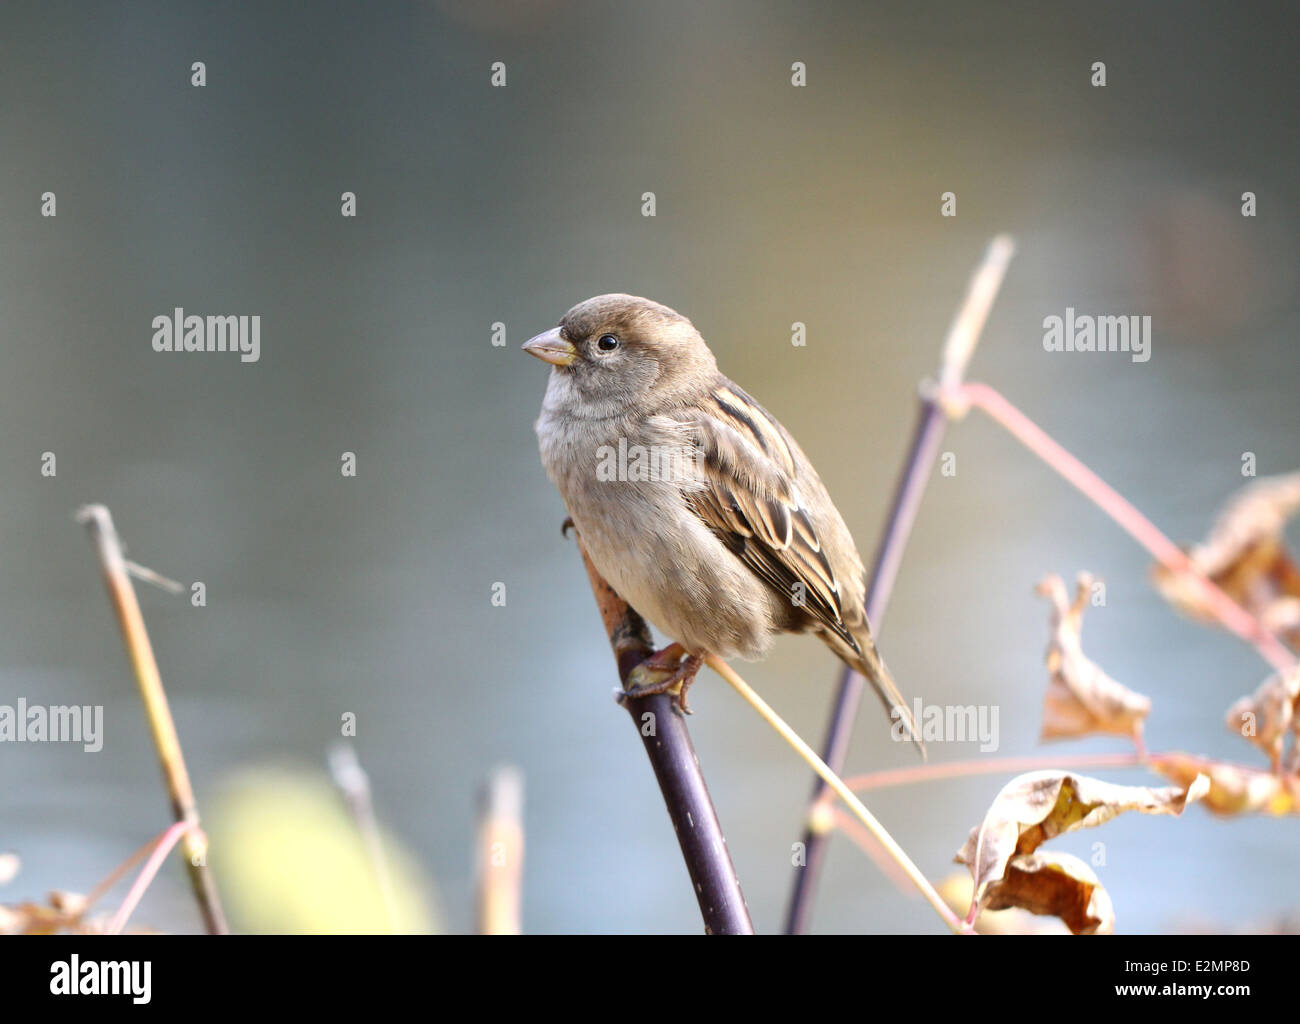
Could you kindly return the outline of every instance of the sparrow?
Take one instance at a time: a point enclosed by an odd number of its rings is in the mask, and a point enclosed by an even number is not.
[[[865,572],[851,535],[808,457],[778,420],[718,369],[714,355],[689,319],[657,301],[625,294],[602,294],[573,306],[555,328],[531,338],[522,348],[552,366],[536,428],[542,464],[562,498],[593,565],[620,596],[673,642],[643,664],[672,673],[660,682],[633,688],[624,695],[635,697],[677,689],[679,707],[687,712],[686,694],[707,655],[760,659],[779,634],[813,632],[842,660],[870,682],[886,708],[920,746],[915,724],[876,648],[865,610]]]

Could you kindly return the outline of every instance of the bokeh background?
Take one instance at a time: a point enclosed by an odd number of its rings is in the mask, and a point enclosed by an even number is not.
[[[517,346],[586,296],[615,289],[652,296],[692,316],[727,371],[783,419],[812,457],[869,557],[910,428],[918,382],[934,370],[943,333],[990,235],[1009,230],[1020,248],[972,366],[1182,542],[1201,538],[1253,451],[1262,476],[1299,465],[1295,8],[1201,3],[980,4],[483,2],[473,3],[5,3],[0,23],[0,702],[104,704],[106,745],[0,744],[0,845],[24,859],[4,901],[88,888],[168,821],[155,757],[91,551],[72,514],[86,500],[108,503],[135,560],[209,591],[205,609],[145,587],[141,598],[216,851],[247,834],[218,815],[232,788],[288,770],[321,778],[343,713],[353,711],[380,818],[409,856],[441,929],[471,928],[475,793],[494,764],[514,762],[526,778],[525,928],[533,932],[698,931],[695,902],[640,742],[612,698],[613,666],[560,502],[539,467],[533,430],[546,370]],[[1257,761],[1222,725],[1223,710],[1267,673],[1249,647],[1174,615],[1148,585],[1146,554],[995,426],[975,415],[948,433],[958,473],[933,479],[880,640],[902,689],[929,702],[997,705],[1001,755],[1122,749],[1119,740],[1039,746],[1048,605],[1031,588],[1047,572],[1100,574],[1110,599],[1086,617],[1086,650],[1115,677],[1153,697],[1149,745]],[[1108,844],[1103,877],[1123,931],[1258,927],[1297,903],[1295,819],[1216,821],[1196,807],[1181,820],[1128,817],[1061,847],[1087,856],[1096,838]],[[693,692],[693,733],[757,927],[780,928],[809,773],[724,684],[707,673]],[[1006,778],[977,777],[873,793],[870,806],[936,879]],[[818,931],[934,932],[941,927],[921,900],[898,892],[847,840],[835,840],[814,919]],[[744,674],[808,739],[820,741],[838,665],[815,639],[789,638]],[[150,319],[173,309],[262,315],[262,360],[152,352]],[[1065,311],[1153,316],[1153,357],[1044,353],[1041,320]],[[183,872],[173,865],[150,891],[137,919],[168,931],[198,928]],[[865,703],[849,768],[859,772],[913,763]],[[269,927],[229,873],[224,892],[236,928]],[[974,744],[934,744],[933,761],[980,757]],[[357,193],[358,217],[340,217],[341,192]],[[357,452],[357,478],[340,476],[341,452]],[[57,218],[38,215],[42,192],[57,193]],[[938,215],[943,191],[957,193],[958,217]],[[1241,192],[1258,194],[1258,217],[1240,216]],[[807,88],[790,86],[792,62],[807,63]],[[807,323],[807,347],[791,347],[791,322]],[[489,86],[493,61],[506,62],[507,87]],[[57,477],[40,476],[42,452],[57,453]],[[207,87],[190,86],[194,60],[207,63]],[[1089,85],[1095,60],[1107,63],[1107,87]],[[656,192],[657,217],[641,216],[642,192]]]

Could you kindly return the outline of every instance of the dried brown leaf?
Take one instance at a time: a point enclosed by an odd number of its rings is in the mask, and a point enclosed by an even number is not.
[[[989,935],[1069,935],[1069,929],[1059,920],[1041,917],[1022,909],[1014,907],[995,911],[986,909],[980,912],[974,923],[975,933]],[[960,871],[944,878],[936,887],[946,904],[957,914],[964,915],[970,906],[973,892],[973,881],[968,871]]]
[[[1286,671],[1277,673],[1266,679],[1254,693],[1235,702],[1226,713],[1225,722],[1229,730],[1242,736],[1265,752],[1269,756],[1274,772],[1281,767],[1284,738],[1300,724],[1296,721],[1297,702],[1300,697],[1300,664]]]
[[[1005,877],[989,889],[986,895],[986,909],[1020,908],[1034,914],[1059,918],[1073,934],[1111,934],[1114,926],[1114,911],[1112,902],[1091,868],[1076,856],[1056,851],[1041,850],[1013,857],[1008,864]]]
[[[1285,545],[1284,530],[1287,520],[1300,511],[1300,470],[1293,473],[1260,479],[1235,493],[1217,518],[1208,539],[1186,551],[1194,567],[1290,645],[1300,645],[1300,569]],[[1182,613],[1201,621],[1218,621],[1195,578],[1159,565],[1152,568],[1152,577],[1159,592]]]
[[[1300,780],[1238,765],[1211,761],[1186,754],[1161,754],[1151,760],[1151,768],[1177,784],[1184,784],[1200,775],[1207,777],[1210,785],[1204,800],[1207,808],[1214,813],[1226,816],[1247,813],[1259,813],[1276,816],[1300,813]]]
[[[1081,646],[1081,620],[1094,580],[1088,573],[1079,573],[1074,601],[1068,601],[1064,581],[1053,573],[1042,580],[1035,589],[1052,601],[1051,632],[1046,658],[1050,679],[1044,701],[1042,739],[1077,737],[1099,733],[1127,736],[1140,746],[1144,722],[1151,709],[1151,700],[1115,681],[1083,654]]]
[[[0,905],[0,935],[18,934],[31,935],[53,934],[64,931],[85,933],[90,930],[82,919],[88,907],[87,898],[82,894],[60,890],[49,892],[46,904],[27,902],[11,906]],[[0,884],[12,880],[20,870],[20,860],[15,853],[0,854]]]
[[[44,935],[58,933],[74,921],[60,910],[48,905],[25,902],[15,906],[7,907],[0,906],[0,934]]]
[[[969,866],[975,883],[973,906],[989,906],[1005,890],[1013,893],[1018,882],[1007,883],[1011,860],[1033,853],[1043,842],[1066,832],[1100,825],[1128,809],[1150,814],[1181,814],[1187,803],[1201,797],[1211,785],[1208,779],[1194,779],[1189,786],[1156,788],[1118,785],[1067,772],[1039,770],[1013,778],[996,797],[980,826],[971,830],[970,836],[954,859]],[[1034,873],[1044,869],[1038,864]]]

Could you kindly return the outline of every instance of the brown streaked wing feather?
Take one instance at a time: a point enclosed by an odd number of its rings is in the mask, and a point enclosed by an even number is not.
[[[802,504],[794,474],[796,464],[781,427],[745,393],[728,381],[713,388],[702,412],[692,414],[689,422],[701,451],[704,489],[686,494],[688,504],[730,550],[788,600],[796,583],[804,585],[804,610],[858,651],[858,644],[844,623],[840,589],[815,528]]]

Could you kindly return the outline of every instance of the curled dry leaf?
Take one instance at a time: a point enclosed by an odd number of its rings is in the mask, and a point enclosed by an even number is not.
[[[1068,600],[1063,579],[1055,574],[1045,577],[1035,589],[1052,601],[1051,632],[1046,658],[1050,679],[1044,702],[1042,739],[1075,737],[1099,733],[1128,736],[1141,748],[1144,721],[1151,708],[1150,699],[1117,683],[1082,653],[1081,644],[1081,620],[1094,581],[1090,574],[1079,573],[1073,603]]]
[[[1300,570],[1285,545],[1284,529],[1287,520],[1300,511],[1300,470],[1289,474],[1261,478],[1234,494],[1220,514],[1206,540],[1186,551],[1194,567],[1291,646],[1300,645]],[[1183,613],[1202,621],[1218,621],[1194,578],[1159,565],[1152,568],[1152,577],[1160,593]]]
[[[1020,908],[1034,914],[1058,917],[1073,934],[1111,934],[1114,926],[1114,908],[1109,896],[1090,867],[1074,855],[1055,851],[1040,850],[1010,858],[1003,881],[990,891],[986,909]]]
[[[1225,723],[1230,731],[1239,734],[1269,755],[1274,772],[1281,768],[1284,738],[1300,724],[1296,718],[1297,702],[1300,697],[1300,664],[1289,670],[1277,673],[1266,679],[1254,693],[1235,702],[1226,712]]]
[[[1061,921],[1039,916],[1017,907],[993,911],[985,908],[974,921],[974,929],[978,934],[991,935],[1060,935],[1069,934],[1069,930]],[[969,872],[962,871],[947,876],[936,887],[944,902],[957,914],[964,915],[972,903],[973,883]]]
[[[1200,775],[1209,779],[1209,790],[1205,797],[1205,804],[1212,813],[1227,816],[1245,813],[1260,813],[1276,816],[1300,813],[1300,779],[1238,765],[1211,761],[1186,754],[1172,753],[1152,758],[1150,766],[1161,775],[1179,784],[1184,784]]]
[[[1034,913],[1056,912],[1035,907],[1055,907],[1070,915],[1062,918],[1073,931],[1076,925],[1094,931],[1109,927],[1113,917],[1106,896],[1090,872],[1083,876],[1063,859],[1026,860],[1043,842],[1066,832],[1099,825],[1129,809],[1150,814],[1181,814],[1186,804],[1203,796],[1210,786],[1209,779],[1195,778],[1189,786],[1156,788],[1118,785],[1067,772],[1041,771],[1024,774],[1010,781],[997,796],[982,822],[972,833],[954,859],[970,867],[974,881],[971,916],[980,908],[1020,906]]]

